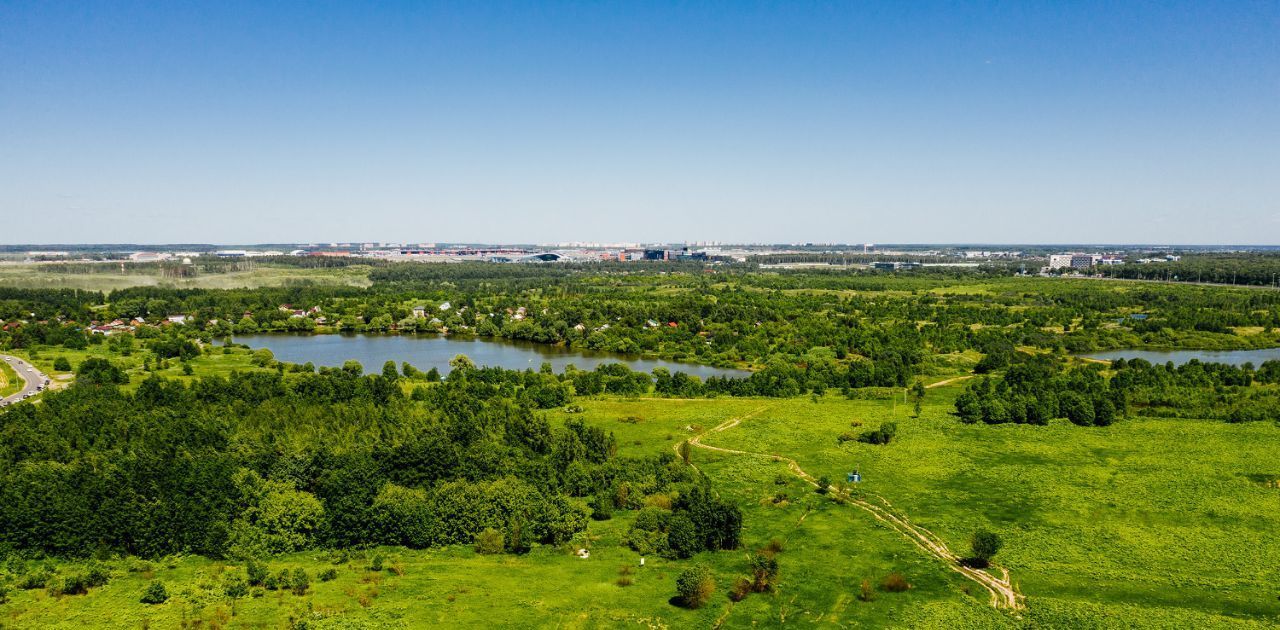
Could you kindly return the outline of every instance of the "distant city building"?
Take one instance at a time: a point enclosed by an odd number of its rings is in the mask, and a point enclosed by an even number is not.
[[[1072,253],[1067,254],[1060,254],[1050,255],[1048,267],[1052,269],[1070,269],[1083,270],[1098,266],[1123,264],[1123,257],[1112,255]]]
[[[167,253],[157,252],[136,252],[129,255],[129,260],[133,262],[153,262],[164,261],[170,259],[171,255]]]
[[[906,269],[913,269],[921,267],[921,263],[917,262],[891,261],[880,261],[871,263],[871,267],[877,270],[894,271]]]

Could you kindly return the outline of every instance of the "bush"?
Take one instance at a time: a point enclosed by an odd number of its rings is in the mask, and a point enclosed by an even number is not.
[[[820,494],[828,494],[831,484],[830,478],[824,475],[819,478],[817,482],[817,486],[816,492]]]
[[[294,570],[290,576],[289,585],[293,593],[300,596],[305,594],[310,586],[310,577],[303,568],[299,567]]]
[[[888,592],[904,592],[910,589],[911,585],[907,581],[900,573],[895,572],[886,576],[882,581],[880,586],[881,590]]]
[[[328,582],[334,580],[337,576],[337,570],[333,568],[329,568],[319,573],[317,577],[319,581],[324,582]]]
[[[482,554],[496,554],[504,552],[504,537],[502,533],[491,527],[486,529],[477,535],[475,545],[476,552]]]
[[[168,600],[169,596],[165,587],[161,581],[156,580],[151,582],[140,599],[140,602],[146,604],[158,604],[163,603]]]
[[[889,443],[896,434],[896,423],[890,422],[886,422],[877,430],[863,432],[857,439],[861,442],[871,444],[881,445]]]
[[[30,573],[23,576],[17,581],[16,585],[18,589],[27,590],[45,588],[51,578],[51,574],[47,571],[42,570]]]
[[[752,578],[752,589],[757,592],[772,592],[776,586],[779,573],[779,565],[777,559],[770,555],[756,552],[751,558],[750,563]]]
[[[47,590],[50,596],[69,595],[78,595],[87,594],[88,590],[88,585],[83,575],[77,574],[65,576],[59,579],[51,580],[48,585]]]
[[[224,583],[224,594],[233,599],[237,599],[242,598],[248,595],[248,586],[245,580],[235,575],[228,575]]]
[[[53,367],[54,370],[68,372],[72,370],[70,363],[66,357],[60,356],[54,360]]]
[[[762,552],[772,555],[782,552],[784,548],[784,542],[779,538],[775,537],[770,539],[762,550]]]
[[[693,609],[699,608],[707,602],[715,589],[715,583],[709,569],[704,565],[699,564],[691,567],[682,572],[676,579],[677,596],[683,606]]]
[[[92,588],[103,586],[109,581],[109,573],[100,565],[94,563],[88,569],[84,575],[84,580],[87,587]]]
[[[731,601],[738,602],[746,598],[748,594],[752,591],[752,581],[744,577],[738,577],[735,581],[728,594]]]
[[[373,557],[368,568],[371,571],[379,572],[383,570],[384,558],[380,553],[376,553]]]
[[[875,593],[872,587],[869,579],[862,579],[860,586],[860,592],[858,596],[858,599],[865,602],[869,602],[875,600]]]
[[[246,564],[246,568],[247,580],[249,585],[259,587],[264,586],[268,576],[268,568],[264,565],[253,560],[249,560]]]

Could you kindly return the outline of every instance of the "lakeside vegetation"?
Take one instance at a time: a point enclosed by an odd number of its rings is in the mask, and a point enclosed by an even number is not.
[[[792,623],[881,627],[1268,627],[1280,620],[1280,557],[1272,543],[1280,500],[1280,362],[1243,366],[1087,362],[1070,355],[1103,347],[1259,348],[1279,345],[1280,294],[1261,290],[1004,277],[977,270],[936,273],[812,272],[767,273],[729,267],[390,265],[372,270],[367,287],[338,285],[224,289],[137,287],[106,292],[2,288],[0,310],[0,350],[31,360],[62,388],[0,412],[0,624],[15,627],[125,626],[130,627],[420,627],[429,625],[739,627]],[[211,344],[248,323],[261,330],[424,332],[526,339],[576,348],[627,342],[649,356],[755,368],[749,379],[697,379],[673,372],[637,373],[617,365],[558,373],[481,368],[460,357],[447,379],[396,363],[366,374],[355,364],[327,369],[283,363],[261,350]],[[994,609],[983,586],[852,502],[872,501],[969,557],[976,533],[993,532],[1001,542],[986,575],[1008,578],[1023,609]],[[132,331],[87,332],[91,324],[137,319]]]

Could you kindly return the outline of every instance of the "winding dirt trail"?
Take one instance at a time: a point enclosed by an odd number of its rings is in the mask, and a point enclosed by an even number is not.
[[[950,550],[940,538],[925,528],[910,523],[906,517],[898,514],[886,499],[871,493],[861,493],[857,496],[831,488],[830,495],[841,502],[853,505],[870,513],[873,517],[897,531],[927,553],[941,560],[950,568],[986,589],[990,595],[990,603],[993,607],[1017,610],[1023,608],[1022,598],[1012,586],[1007,569],[1000,568],[1002,576],[998,578],[984,571],[960,565],[960,557]],[[775,455],[730,449],[703,444],[701,440],[706,436],[728,430],[766,410],[769,406],[763,406],[751,412],[724,422],[687,440],[691,447],[722,453],[767,458],[771,460],[785,462],[792,473],[816,488],[819,484],[814,477],[802,469],[794,459]],[[681,442],[673,446],[679,456]]]

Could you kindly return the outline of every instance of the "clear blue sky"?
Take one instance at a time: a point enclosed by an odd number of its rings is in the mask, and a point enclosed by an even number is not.
[[[1050,242],[1280,243],[1280,2],[722,2],[381,2],[8,2],[0,12],[0,242],[248,242],[334,240],[535,242],[575,240],[633,241]]]

